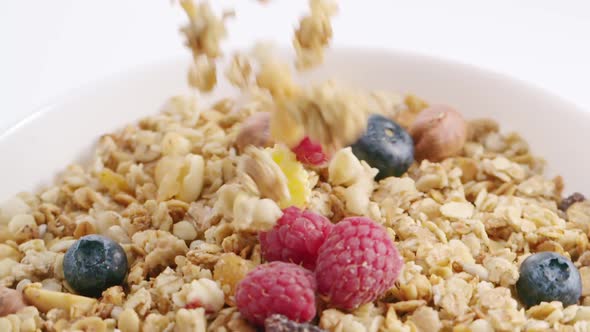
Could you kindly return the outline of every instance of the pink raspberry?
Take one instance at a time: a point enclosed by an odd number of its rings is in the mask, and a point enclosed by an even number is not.
[[[274,314],[281,314],[296,322],[309,322],[316,314],[315,297],[316,283],[312,273],[298,265],[292,263],[278,262],[272,262],[255,267],[238,285],[235,297],[237,306],[241,314],[252,323],[260,326],[264,324],[265,319]]]
[[[327,162],[328,157],[322,150],[321,145],[315,143],[310,140],[309,137],[305,137],[297,146],[292,149],[296,156],[297,160],[303,163],[316,166],[321,165]]]
[[[315,267],[319,248],[323,243],[334,225],[325,217],[310,211],[303,211],[295,207],[290,207],[283,210],[283,216],[279,218],[275,226],[270,231],[258,233],[263,257],[268,261],[276,261],[291,262],[296,264],[300,264],[307,269],[313,270]]]
[[[393,286],[403,266],[403,261],[391,238],[383,227],[370,219],[362,217],[351,217],[344,219],[334,226],[330,234],[320,249],[315,273],[318,286],[318,292],[327,298],[331,304],[342,309],[354,309],[360,305],[374,301],[383,293]]]

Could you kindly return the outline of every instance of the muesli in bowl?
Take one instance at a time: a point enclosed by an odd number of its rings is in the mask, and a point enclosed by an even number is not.
[[[544,177],[544,161],[531,153],[527,143],[516,133],[502,133],[497,123],[489,119],[466,119],[458,109],[390,91],[369,91],[334,81],[305,86],[296,83],[291,67],[264,48],[252,53],[235,53],[225,71],[228,80],[241,89],[240,95],[203,105],[196,92],[171,98],[160,113],[101,137],[90,164],[68,166],[55,184],[36,193],[21,193],[0,206],[0,331],[322,331],[584,331],[590,327],[590,258],[587,253],[590,204],[580,193],[564,197],[561,177]],[[205,5],[181,0],[190,22],[183,30],[195,60],[189,72],[189,83],[204,93],[216,87],[220,40],[225,34],[223,20],[231,15],[217,16]],[[326,1],[311,1],[311,14],[303,18],[293,40],[298,58],[294,68],[303,70],[321,63],[322,52],[332,36],[329,19],[336,9]]]

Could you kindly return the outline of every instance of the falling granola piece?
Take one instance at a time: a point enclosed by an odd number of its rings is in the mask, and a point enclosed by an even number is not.
[[[208,92],[212,91],[217,83],[217,71],[215,61],[208,57],[204,55],[200,55],[195,58],[194,62],[189,69],[188,76],[188,81],[191,86],[200,90],[204,92]]]
[[[220,41],[226,37],[227,33],[225,26],[225,19],[233,14],[226,12],[221,17],[217,17],[213,12],[208,2],[202,2],[197,4],[192,0],[180,0],[180,3],[189,20],[188,24],[182,27],[181,30],[185,37],[185,45],[190,48],[195,58],[199,55],[203,54],[210,58],[215,58],[221,55]]]
[[[192,0],[181,0],[180,3],[188,18],[189,22],[181,28],[181,32],[185,37],[185,45],[191,50],[193,57],[193,63],[190,68],[188,74],[188,80],[189,84],[203,92],[210,92],[215,86],[217,82],[217,73],[215,59],[222,55],[220,44],[222,40],[226,38],[227,34],[225,26],[225,19],[234,14],[230,12],[224,12],[221,17],[216,17],[207,1],[197,4]]]
[[[423,100],[415,95],[409,94],[404,99],[405,108],[394,116],[393,119],[394,120],[405,129],[409,130],[414,122],[419,113],[428,107],[428,104]]]
[[[332,38],[333,32],[330,19],[337,12],[337,4],[331,0],[309,0],[311,14],[300,19],[299,26],[295,32],[293,40],[293,45],[297,54],[296,67],[301,70],[310,68],[322,63],[324,58],[324,49],[330,42]]]
[[[227,79],[235,86],[239,88],[244,88],[248,86],[251,82],[252,77],[252,66],[248,58],[244,54],[240,53],[235,53],[232,57],[232,59],[225,73]]]

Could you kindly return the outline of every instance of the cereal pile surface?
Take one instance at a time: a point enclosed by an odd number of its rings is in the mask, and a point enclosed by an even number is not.
[[[412,331],[590,331],[590,260],[588,235],[590,231],[590,203],[579,193],[563,199],[561,178],[548,179],[543,176],[543,160],[531,154],[526,142],[516,133],[501,133],[497,124],[489,119],[464,119],[459,111],[444,105],[429,105],[415,96],[350,89],[330,81],[305,89],[293,82],[289,66],[266,55],[234,54],[225,76],[242,91],[239,97],[223,99],[206,106],[195,94],[172,97],[159,113],[100,138],[91,165],[69,165],[55,185],[36,194],[22,193],[0,205],[0,331],[223,331],[357,331],[361,332]],[[206,4],[180,1],[191,22],[182,29],[195,60],[188,74],[189,84],[205,93],[217,84],[217,58],[221,56],[219,42],[226,34],[223,22],[231,13],[217,17]],[[336,9],[330,1],[310,0],[310,15],[303,18],[295,33],[296,69],[303,70],[322,62],[322,51],[332,36],[330,20]]]

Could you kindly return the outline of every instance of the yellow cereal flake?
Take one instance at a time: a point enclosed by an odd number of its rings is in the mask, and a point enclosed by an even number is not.
[[[287,185],[291,196],[290,200],[284,200],[279,202],[279,207],[284,208],[291,206],[304,207],[308,200],[311,194],[311,190],[309,187],[309,178],[307,173],[301,163],[298,162],[294,153],[285,147],[276,145],[271,151],[272,158],[275,163],[277,163],[285,175],[288,181]]]
[[[108,189],[112,193],[116,193],[122,191],[128,191],[129,187],[126,180],[122,175],[118,174],[107,168],[106,168],[101,171],[99,175],[99,179],[100,183]]]

